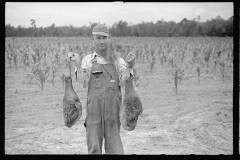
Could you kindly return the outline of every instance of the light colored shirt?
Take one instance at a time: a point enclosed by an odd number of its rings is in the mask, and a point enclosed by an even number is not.
[[[96,59],[97,63],[102,64],[106,64],[106,62],[104,58],[100,55],[95,52],[94,53],[86,55],[82,60],[81,67],[83,71],[88,71],[90,72],[91,70],[92,62],[91,62],[96,55]]]
[[[122,73],[126,70],[127,66],[127,65],[123,58],[119,57],[115,62],[115,66],[120,76],[121,74],[122,76]]]
[[[92,64],[92,60],[96,55],[96,61],[98,62],[95,62],[101,64],[105,64],[107,63],[103,57],[95,52],[94,53],[86,55],[82,60],[81,67],[83,72],[81,73],[88,72],[90,73]],[[124,72],[127,68],[127,65],[123,58],[118,58],[114,63],[116,68],[119,75],[119,79],[120,81]],[[133,72],[131,69],[130,73],[133,74]]]

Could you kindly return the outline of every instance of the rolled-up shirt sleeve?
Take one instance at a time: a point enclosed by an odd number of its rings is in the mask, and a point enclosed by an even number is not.
[[[89,70],[88,61],[88,57],[87,56],[83,58],[81,63],[81,67],[82,71],[84,71]]]
[[[119,84],[120,86],[124,86],[125,85],[124,80],[125,82],[124,77],[125,79],[124,72],[126,75],[125,71],[127,71],[127,65],[125,61],[123,60],[125,59],[119,58],[116,62],[115,64],[119,75]],[[133,69],[128,70],[130,71],[129,75],[131,73],[133,76]]]
[[[121,58],[118,60],[118,71],[119,75],[122,75],[125,70],[126,70],[127,66],[126,62]]]

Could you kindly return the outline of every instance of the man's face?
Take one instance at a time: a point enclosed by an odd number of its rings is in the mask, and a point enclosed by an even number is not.
[[[109,37],[107,36],[97,35],[93,35],[93,38],[94,44],[97,50],[102,51],[106,51],[109,43]]]

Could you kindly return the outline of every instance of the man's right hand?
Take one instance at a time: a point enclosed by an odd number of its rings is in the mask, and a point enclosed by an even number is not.
[[[68,62],[71,58],[71,61],[78,62],[80,61],[80,58],[78,53],[72,52],[70,52],[67,54]]]

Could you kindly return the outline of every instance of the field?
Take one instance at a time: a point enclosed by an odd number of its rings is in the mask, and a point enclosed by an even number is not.
[[[202,37],[198,38],[133,38],[127,37],[125,38],[112,38],[113,44],[121,47],[122,56],[124,59],[129,51],[134,51],[137,57],[135,65],[139,76],[139,85],[135,88],[143,104],[144,111],[139,117],[136,129],[132,131],[125,131],[122,127],[120,132],[125,154],[214,154],[233,154],[233,49],[233,38]],[[73,86],[83,105],[83,114],[79,121],[71,128],[64,127],[62,102],[64,90],[61,78],[61,74],[69,75],[68,64],[65,60],[68,51],[75,51],[82,57],[92,52],[93,47],[89,38],[6,38],[5,49],[5,154],[87,154],[86,131],[83,125],[86,115],[86,102],[87,90],[82,87],[81,73],[78,73],[78,82],[73,77]]]

